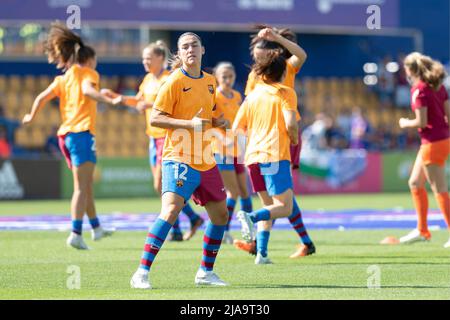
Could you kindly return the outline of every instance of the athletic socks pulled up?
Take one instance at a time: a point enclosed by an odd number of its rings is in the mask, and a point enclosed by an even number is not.
[[[221,245],[226,226],[222,226],[214,225],[210,222],[209,222],[205,231],[203,239],[203,252],[201,264],[200,268],[206,271],[212,271],[214,266],[215,260]]]
[[[172,225],[168,222],[159,218],[154,222],[154,223],[148,233],[145,244],[139,268],[144,270],[149,271],[152,264],[156,256],[163,244]]]

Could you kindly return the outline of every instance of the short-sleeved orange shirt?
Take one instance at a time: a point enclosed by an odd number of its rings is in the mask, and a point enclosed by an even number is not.
[[[95,136],[95,128],[97,108],[97,102],[82,94],[82,85],[83,81],[87,80],[94,84],[95,88],[99,89],[100,78],[98,73],[94,70],[90,68],[78,65],[74,65],[66,71],[64,75],[57,76],[50,86],[55,94],[60,100],[60,112],[62,123],[57,133],[60,137],[70,132],[75,133],[88,131]]]
[[[295,91],[291,88],[282,84],[268,85],[270,84],[258,84],[255,88],[247,97],[240,108],[233,124],[233,131],[244,130],[247,134],[247,143],[245,155],[245,164],[277,162],[284,160],[291,160],[290,153],[290,141],[285,122],[283,111],[286,110],[295,111],[297,107],[297,97]]]
[[[212,120],[212,115],[215,104],[216,81],[213,76],[203,71],[199,78],[193,78],[180,68],[173,71],[161,87],[156,98],[153,108],[169,114],[172,118],[190,120],[201,110],[199,117],[206,119]],[[184,163],[199,171],[208,171],[216,165],[213,154],[211,144],[213,137],[211,125],[208,125],[203,132],[194,131],[193,129],[167,129],[167,133],[165,141],[162,159]]]

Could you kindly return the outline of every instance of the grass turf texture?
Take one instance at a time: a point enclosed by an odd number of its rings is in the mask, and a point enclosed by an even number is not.
[[[432,242],[407,246],[382,246],[377,243],[387,235],[401,236],[407,230],[348,231],[342,232],[334,231],[311,230],[311,236],[315,240],[318,251],[316,255],[298,260],[287,258],[294,250],[297,239],[293,231],[272,231],[269,247],[269,254],[275,265],[257,266],[253,264],[253,257],[224,244],[218,256],[215,271],[232,286],[224,288],[196,288],[193,282],[201,257],[201,232],[188,242],[178,243],[165,243],[153,266],[151,279],[154,289],[150,291],[133,290],[129,288],[129,281],[138,264],[146,232],[119,232],[112,237],[93,244],[87,231],[84,239],[94,250],[82,252],[64,247],[67,233],[53,232],[0,232],[0,299],[450,299],[450,252],[441,246],[448,238],[447,231],[434,231]],[[387,208],[398,206],[411,208],[409,194],[380,194],[376,195],[306,196],[298,197],[304,209]],[[69,201],[0,202],[0,215],[16,215],[52,213],[59,214],[67,212]],[[130,212],[157,212],[160,206],[158,199],[125,199],[121,200],[101,200],[97,202],[99,212],[125,211]],[[67,268],[73,264],[81,268],[81,290],[69,290],[66,285],[68,278]],[[379,266],[381,273],[381,289],[367,289],[368,278],[373,274],[367,271],[371,265]],[[435,206],[430,196],[430,206]],[[239,233],[233,232],[234,237],[239,237]]]

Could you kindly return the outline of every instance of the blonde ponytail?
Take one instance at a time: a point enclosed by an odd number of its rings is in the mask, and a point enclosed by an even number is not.
[[[430,57],[417,52],[413,52],[405,58],[404,65],[410,70],[412,74],[416,76],[436,90],[440,88],[446,76],[445,67],[438,61],[434,60]]]

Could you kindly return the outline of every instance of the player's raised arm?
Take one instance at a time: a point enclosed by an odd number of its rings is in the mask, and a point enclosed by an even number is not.
[[[278,43],[288,50],[292,55],[288,61],[294,68],[299,69],[303,66],[307,58],[307,55],[304,49],[300,47],[297,43],[288,39],[281,34],[275,31],[271,28],[265,28],[259,31],[258,36],[259,37],[268,41],[272,41]]]

